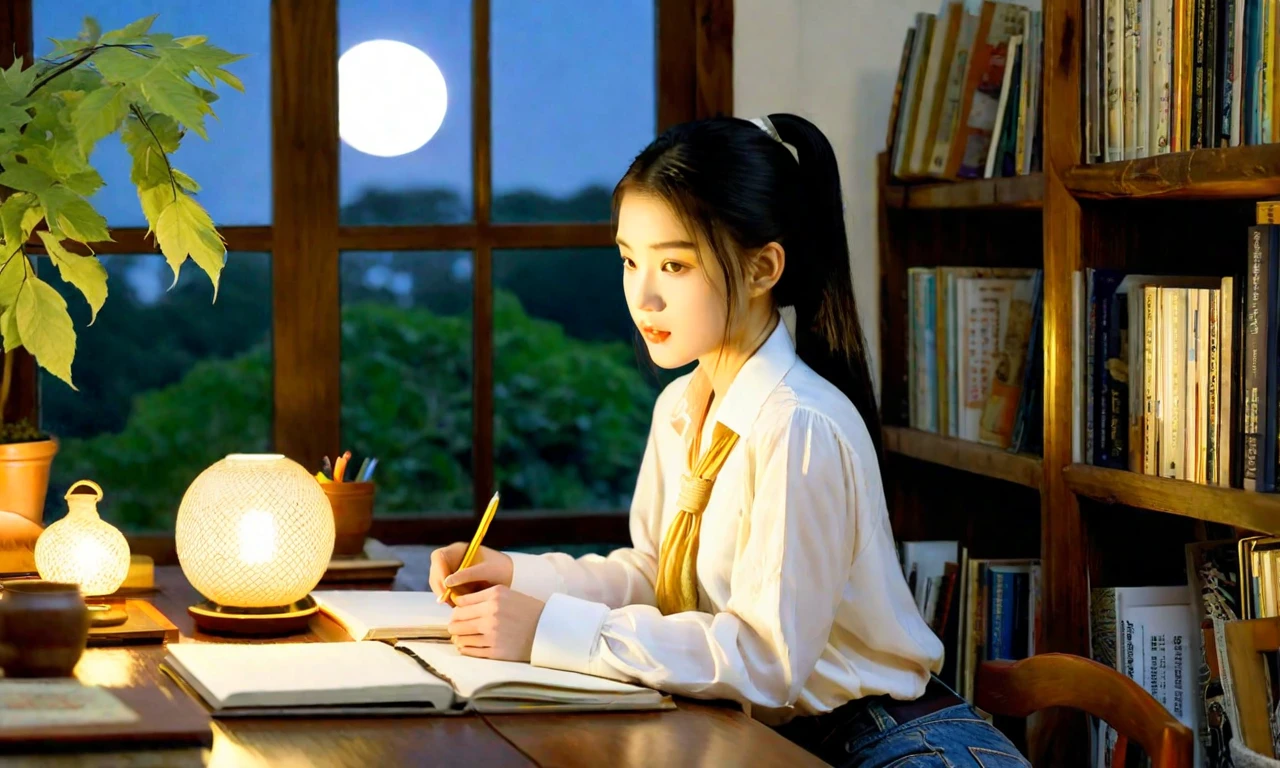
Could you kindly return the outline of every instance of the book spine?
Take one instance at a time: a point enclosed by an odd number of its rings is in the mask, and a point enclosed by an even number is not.
[[[1249,491],[1259,491],[1260,427],[1260,408],[1265,361],[1261,356],[1265,353],[1265,291],[1266,255],[1268,248],[1265,243],[1269,238],[1266,225],[1249,227],[1249,243],[1244,336],[1243,378],[1245,388],[1243,406],[1244,463],[1243,488]]]
[[[1277,294],[1277,274],[1280,269],[1280,225],[1267,225],[1269,237],[1267,238],[1268,250],[1266,258],[1266,302],[1262,305],[1267,326],[1265,353],[1266,367],[1265,382],[1262,393],[1266,398],[1260,413],[1265,420],[1261,426],[1266,430],[1260,439],[1266,453],[1260,457],[1260,468],[1266,471],[1265,484],[1258,489],[1267,493],[1276,489],[1276,459],[1280,452],[1277,445],[1280,432],[1277,428],[1277,401],[1280,394],[1276,392],[1278,378],[1277,363],[1277,341],[1280,337],[1280,312],[1275,305]]]
[[[1208,292],[1209,303],[1207,340],[1209,352],[1207,362],[1207,392],[1204,404],[1206,438],[1204,442],[1206,447],[1205,470],[1203,482],[1213,485],[1219,484],[1218,466],[1219,462],[1219,403],[1220,399],[1219,370],[1221,359],[1219,340],[1220,310],[1219,303],[1219,291],[1213,290]]]
[[[1157,309],[1158,305],[1159,289],[1154,286],[1143,286],[1144,319],[1143,334],[1143,414],[1141,427],[1142,435],[1142,474],[1159,475],[1159,469],[1157,447],[1159,433],[1156,409],[1158,402],[1156,356],[1159,329]]]

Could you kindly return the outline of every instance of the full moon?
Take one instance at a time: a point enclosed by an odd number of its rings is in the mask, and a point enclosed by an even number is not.
[[[393,157],[415,151],[433,137],[441,125],[447,109],[447,89],[441,70],[424,51],[403,42],[379,39],[363,42],[349,49],[340,56],[338,64],[339,86],[339,131],[341,139],[357,150],[374,156]]]

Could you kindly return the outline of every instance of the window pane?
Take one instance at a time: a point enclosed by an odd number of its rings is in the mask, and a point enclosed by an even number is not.
[[[377,457],[375,512],[378,516],[469,511],[472,505],[472,264],[469,252],[344,252],[341,258],[342,327],[343,344],[341,376],[343,449],[352,451],[354,467],[367,456]]]
[[[679,373],[654,368],[636,339],[621,287],[621,269],[615,248],[583,248],[554,250],[498,251],[494,258],[495,477],[506,509],[618,511],[628,509],[648,432],[653,405],[661,386]]]
[[[106,492],[101,513],[124,530],[173,533],[177,508],[188,486],[202,470],[229,453],[269,450],[272,399],[271,318],[271,267],[268,253],[229,253],[215,303],[208,277],[190,261],[182,267],[177,285],[171,288],[172,272],[160,255],[101,256],[108,273],[109,297],[91,326],[88,306],[79,291],[61,280],[45,256],[36,259],[38,273],[65,297],[77,334],[77,350],[71,374],[79,392],[41,369],[41,422],[62,443],[52,466],[52,479],[46,504],[46,520],[58,519],[67,511],[63,496],[72,482],[85,478],[97,481]]]
[[[390,0],[374,3],[339,0],[339,59],[341,223],[350,225],[448,223],[467,221],[472,217],[471,106],[471,6],[469,0]]]
[[[85,15],[95,17],[104,32],[119,29],[141,18],[159,13],[150,30],[179,36],[206,35],[210,44],[248,57],[225,67],[244,83],[243,94],[220,82],[213,89],[220,98],[211,105],[218,119],[206,115],[205,126],[208,142],[189,130],[170,163],[196,180],[203,187],[197,198],[219,227],[234,225],[260,225],[272,222],[271,189],[270,3],[266,0],[219,0],[216,13],[203,3],[188,3],[169,0],[33,0],[35,54],[48,57],[54,47],[49,38],[76,38]],[[90,159],[106,184],[89,200],[113,227],[146,227],[146,223],[130,176],[131,160],[119,138],[112,136],[100,141]],[[193,76],[193,81],[208,89],[210,85],[201,78]]]
[[[521,0],[493,0],[491,14],[493,221],[502,222],[571,221],[606,221],[610,219],[609,192],[637,153],[654,137],[656,125],[655,0],[628,0],[603,4],[593,0],[578,0],[550,3]]]

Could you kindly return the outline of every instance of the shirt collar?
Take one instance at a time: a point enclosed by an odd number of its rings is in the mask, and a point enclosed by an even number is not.
[[[741,437],[746,436],[766,398],[780,383],[797,359],[794,344],[785,324],[780,317],[776,326],[768,338],[736,374],[716,412],[716,422],[723,424]],[[673,409],[670,422],[677,433],[688,438],[685,431],[694,423],[694,414],[703,410],[711,393],[710,377],[699,366],[694,371],[683,395]]]

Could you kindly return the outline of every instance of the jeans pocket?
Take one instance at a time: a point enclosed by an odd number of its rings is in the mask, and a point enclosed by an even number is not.
[[[922,753],[902,756],[883,766],[883,768],[952,768],[951,764],[937,752],[931,751]]]

